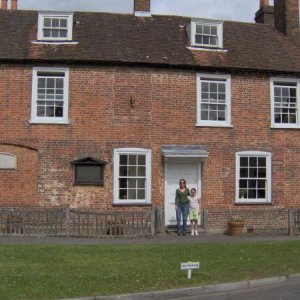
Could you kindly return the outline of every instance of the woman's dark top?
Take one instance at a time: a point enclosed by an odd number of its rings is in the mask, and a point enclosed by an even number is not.
[[[185,190],[183,192],[178,189],[176,190],[175,203],[177,205],[182,204],[189,203],[188,196],[190,196],[190,192],[188,188],[185,188]]]

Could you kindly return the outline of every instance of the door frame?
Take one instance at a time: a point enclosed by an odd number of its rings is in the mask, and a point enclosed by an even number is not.
[[[197,193],[198,197],[202,197],[202,163],[204,162],[198,159],[185,157],[176,157],[178,158],[166,159],[165,158],[164,167],[164,174],[165,172],[164,181],[164,220],[165,226],[174,226],[174,224],[169,224],[168,213],[167,192],[167,177],[168,165],[172,164],[175,165],[196,165],[197,167],[198,180],[197,185]]]

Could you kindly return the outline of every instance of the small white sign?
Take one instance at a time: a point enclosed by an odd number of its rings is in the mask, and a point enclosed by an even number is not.
[[[191,279],[192,275],[192,270],[195,269],[199,269],[200,267],[200,262],[188,262],[186,263],[181,263],[181,270],[187,270],[187,278],[190,279]]]
[[[189,262],[185,263],[181,263],[181,270],[186,270],[199,269],[200,267],[200,263],[198,262]]]

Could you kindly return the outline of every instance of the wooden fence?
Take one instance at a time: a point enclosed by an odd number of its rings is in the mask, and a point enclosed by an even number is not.
[[[95,211],[81,210],[66,208],[52,209],[30,208],[0,208],[0,235],[14,235],[37,236],[51,236],[56,237],[60,236],[73,237],[99,237],[122,236],[139,236],[156,235],[160,230],[160,208],[152,208],[141,211]]]
[[[300,235],[300,209],[290,209],[289,212],[289,235]]]

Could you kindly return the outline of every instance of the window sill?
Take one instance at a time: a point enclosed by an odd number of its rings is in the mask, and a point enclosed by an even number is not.
[[[70,123],[70,121],[68,120],[29,120],[30,125],[31,124],[44,125],[69,125]]]
[[[57,45],[76,45],[80,42],[76,41],[71,41],[61,40],[63,41],[57,40],[39,40],[35,41],[31,41],[32,44],[40,44]]]
[[[233,125],[226,123],[220,123],[200,122],[202,123],[198,123],[194,126],[199,127],[214,127],[229,128],[233,128]]]
[[[143,202],[129,202],[129,201],[124,203],[122,202],[123,203],[118,202],[111,204],[116,207],[119,206],[152,206],[152,204],[151,203]]]
[[[272,202],[270,201],[265,201],[267,200],[261,201],[250,201],[240,200],[236,200],[234,204],[237,205],[272,205]]]
[[[188,47],[187,48],[187,49],[195,51],[205,51],[222,52],[229,52],[227,51],[229,50],[218,47],[211,47],[195,46],[190,46]]]
[[[298,125],[289,125],[285,126],[271,125],[271,129],[300,129],[300,126]]]

